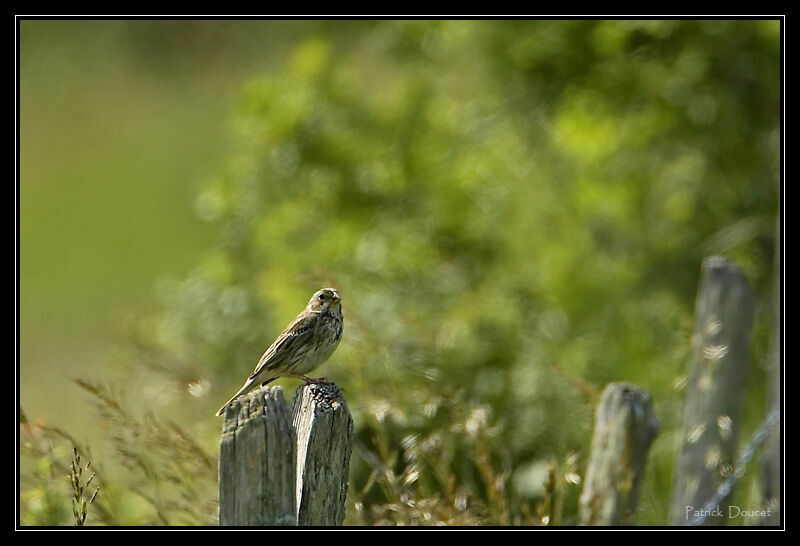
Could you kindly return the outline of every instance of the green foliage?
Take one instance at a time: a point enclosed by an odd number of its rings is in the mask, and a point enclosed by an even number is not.
[[[574,21],[402,21],[358,25],[346,40],[325,25],[295,50],[284,67],[252,80],[242,92],[234,118],[235,144],[225,167],[196,197],[196,213],[218,229],[219,242],[187,278],[159,286],[164,311],[138,331],[139,346],[172,378],[210,381],[209,416],[251,370],[264,348],[320,286],[336,286],[343,296],[345,330],[342,346],[320,373],[342,385],[355,416],[358,450],[352,461],[348,524],[575,524],[580,478],[588,448],[595,394],[609,381],[630,381],[651,392],[663,432],[651,451],[637,524],[665,524],[682,396],[677,389],[687,361],[694,298],[701,259],[712,252],[727,255],[742,265],[761,298],[769,293],[779,198],[779,24],[774,21]],[[768,328],[757,326],[756,361],[762,357]],[[754,391],[763,387],[758,372],[750,382]]]
[[[221,396],[249,371],[261,349],[319,285],[335,285],[344,295],[346,338],[324,375],[344,385],[362,435],[379,434],[368,422],[381,421],[384,447],[370,446],[393,473],[403,472],[401,439],[436,435],[450,455],[438,458],[455,480],[488,506],[492,501],[470,441],[453,424],[457,417],[428,418],[425,407],[487,407],[496,433],[485,439],[488,460],[510,473],[526,464],[586,453],[592,408],[589,393],[614,380],[629,380],[653,392],[665,431],[676,426],[681,395],[671,388],[684,371],[700,259],[708,253],[724,253],[741,263],[762,295],[768,288],[778,196],[778,50],[774,22],[569,21],[513,22],[388,22],[364,34],[355,47],[340,47],[321,36],[298,47],[285,69],[256,80],[245,88],[236,117],[237,147],[225,171],[198,196],[197,213],[220,226],[220,244],[194,275],[167,293],[167,310],[157,329],[164,351],[207,365]],[[358,460],[353,471],[353,490],[360,491],[379,466]],[[378,506],[403,499],[387,477],[388,494],[365,494],[361,501]],[[667,498],[670,473],[658,467],[648,494]],[[645,508],[641,522],[661,523],[663,499]],[[435,463],[415,469],[435,482]],[[429,492],[448,497],[441,478]],[[670,466],[671,456],[652,458],[657,467]],[[573,522],[575,506],[565,507],[565,523]],[[494,523],[509,523],[511,516],[495,512]]]
[[[151,507],[152,520],[145,520],[139,524],[174,525],[216,525],[217,506],[216,491],[216,462],[197,442],[191,435],[175,423],[159,420],[150,412],[145,413],[143,418],[139,418],[127,408],[121,395],[112,388],[84,379],[76,382],[91,395],[99,413],[101,427],[106,430],[115,452],[116,457],[129,476],[126,487]]]
[[[21,468],[22,493],[21,498],[22,516],[20,520],[23,525],[53,526],[74,524],[83,527],[88,515],[88,505],[94,505],[94,521],[111,523],[111,514],[104,502],[95,502],[99,486],[90,495],[88,487],[98,475],[96,469],[91,467],[92,475],[88,478],[83,477],[85,472],[90,471],[90,463],[82,467],[79,452],[89,453],[89,449],[76,441],[71,435],[56,427],[49,426],[37,421],[29,421],[24,411],[20,410]],[[72,500],[72,520],[70,523],[70,496]],[[68,457],[71,448],[72,457]]]
[[[60,453],[51,452],[29,461],[31,468],[26,469],[20,501],[24,514],[21,518],[21,523],[25,525],[38,525],[53,526],[70,524],[70,516],[69,501],[61,482],[66,483],[60,474],[53,469],[54,460]]]

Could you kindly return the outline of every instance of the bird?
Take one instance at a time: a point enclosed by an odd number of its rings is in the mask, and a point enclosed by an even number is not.
[[[306,375],[328,360],[340,343],[343,329],[343,319],[340,293],[334,288],[323,288],[314,293],[304,310],[296,317],[264,352],[253,371],[236,394],[217,411],[216,416],[221,416],[233,401],[260,385],[265,386],[279,377],[286,376],[301,379],[307,384],[314,383],[329,383],[325,378],[310,379]]]

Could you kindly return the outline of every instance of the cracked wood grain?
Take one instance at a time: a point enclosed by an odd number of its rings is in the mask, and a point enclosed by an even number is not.
[[[353,421],[340,388],[334,384],[301,385],[291,403],[287,405],[280,387],[264,387],[235,401],[227,408],[224,418],[220,448],[219,473],[219,524],[228,526],[343,525],[350,459],[353,442]]]

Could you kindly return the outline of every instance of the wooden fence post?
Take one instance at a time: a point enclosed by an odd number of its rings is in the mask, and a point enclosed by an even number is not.
[[[343,525],[349,466],[353,440],[353,422],[340,388],[333,384],[309,384],[299,388],[289,408],[280,387],[264,387],[233,402],[225,412],[220,448],[219,473],[219,525],[226,526]]]
[[[590,457],[583,489],[579,501],[579,516],[582,525],[610,525],[631,524],[634,520],[640,485],[643,477],[648,450],[660,427],[652,412],[651,397],[646,391],[625,383],[609,383],[605,389],[596,410]]]
[[[681,452],[676,465],[670,519],[673,525],[689,525],[698,516],[697,511],[704,510],[704,504],[713,498],[719,486],[733,469],[749,358],[750,337],[755,303],[751,290],[738,269],[722,257],[709,257],[703,263],[701,280],[695,308],[695,324],[692,339],[692,354],[683,415]],[[706,524],[717,525],[724,524],[727,518],[727,500],[707,515]]]
[[[274,526],[295,525],[295,437],[288,408],[280,387],[267,387],[241,397],[229,405],[225,413],[220,448],[219,471],[219,525],[224,526]]]
[[[773,263],[773,298],[772,307],[773,325],[770,352],[767,364],[767,407],[765,411],[769,412],[781,404],[781,285],[780,281],[781,265],[781,242],[780,221],[778,225],[775,242],[775,251]],[[762,490],[765,504],[764,508],[769,510],[769,515],[761,520],[761,525],[780,525],[781,499],[781,468],[780,464],[781,452],[781,422],[777,426],[773,427],[767,439],[761,465],[763,480]]]
[[[299,389],[292,402],[293,426],[297,436],[297,460],[296,473],[298,477],[296,493],[297,503],[297,520],[299,525],[340,526],[344,518],[349,466],[353,442],[353,421],[340,388],[333,384],[309,384]]]

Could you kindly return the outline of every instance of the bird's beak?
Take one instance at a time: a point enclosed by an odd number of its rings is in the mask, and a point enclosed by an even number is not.
[[[332,302],[335,303],[340,303],[341,301],[341,297],[337,294],[335,294],[332,299]]]

